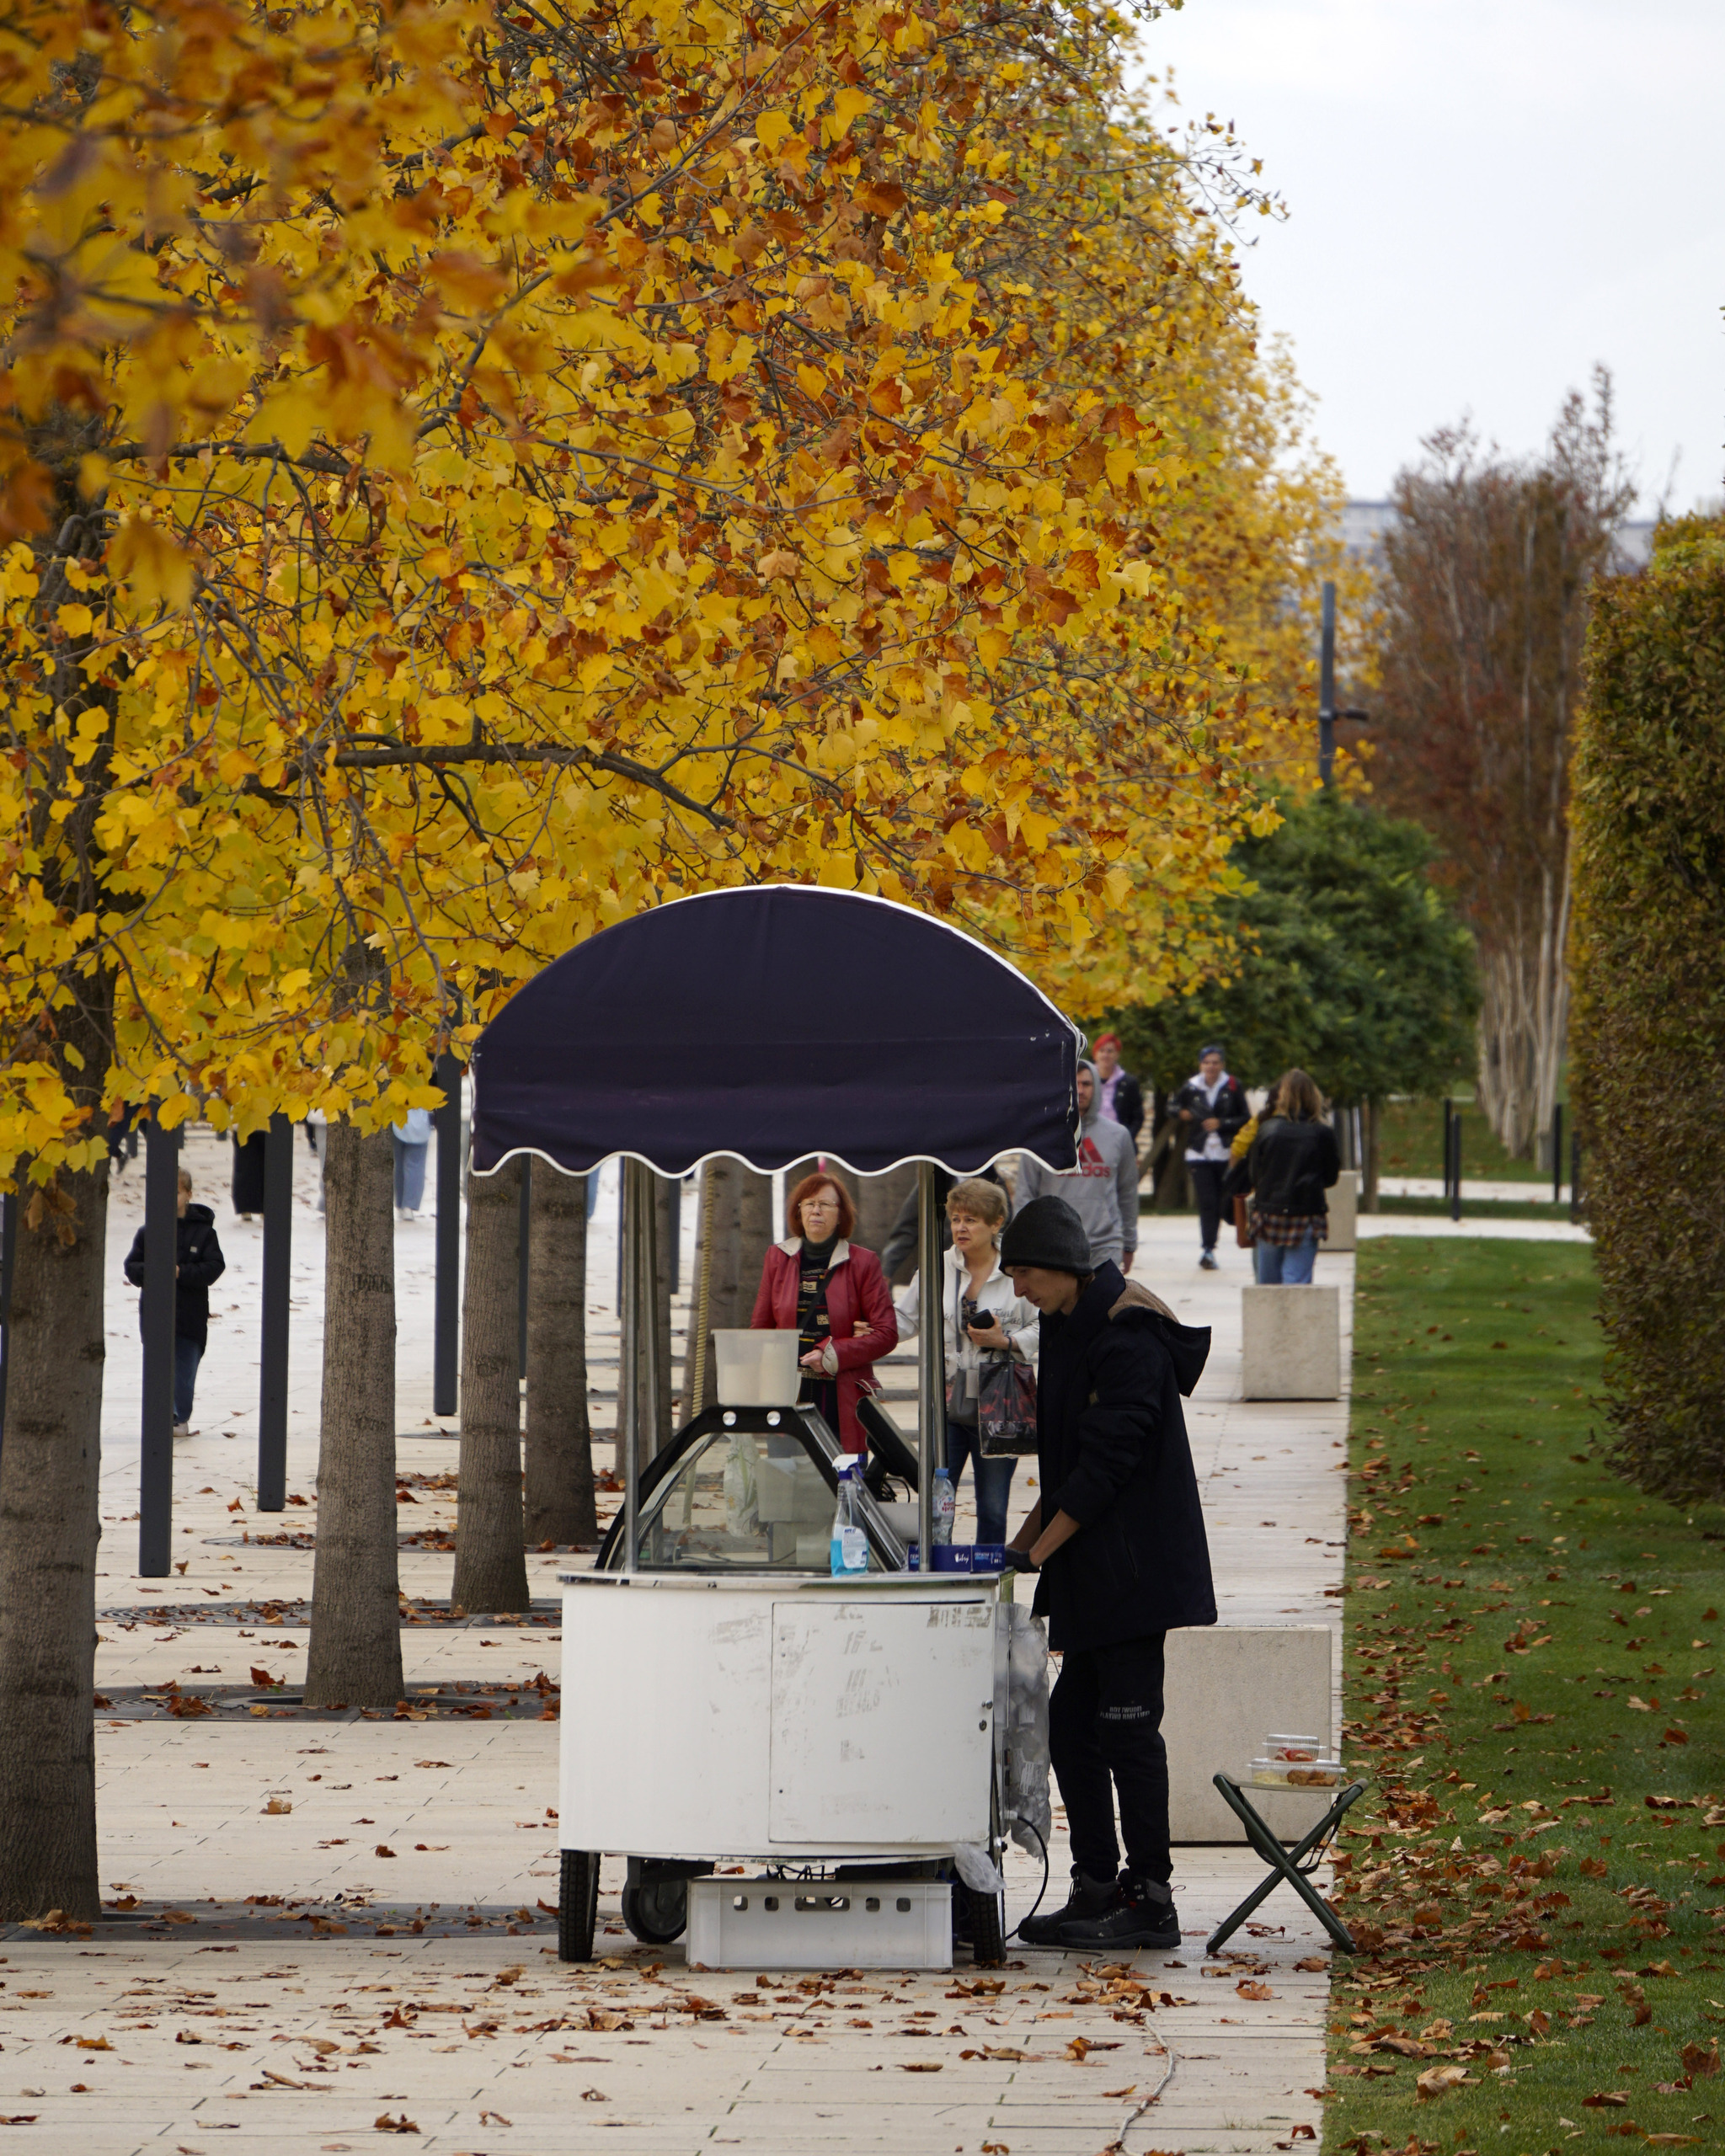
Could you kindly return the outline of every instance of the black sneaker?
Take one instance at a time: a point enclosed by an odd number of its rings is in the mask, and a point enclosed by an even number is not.
[[[1201,1254],[1199,1263],[1200,1269],[1212,1270],[1218,1269],[1218,1262],[1213,1251],[1207,1250]]]
[[[1075,1865],[1068,1900],[1062,1908],[1042,1913],[1023,1922],[1017,1929],[1017,1938],[1028,1945],[1058,1947],[1062,1944],[1061,1928],[1071,1921],[1095,1919],[1111,1906],[1115,1892],[1114,1881],[1096,1881],[1085,1876]]]
[[[1179,1947],[1181,1935],[1171,1886],[1122,1873],[1105,1910],[1093,1915],[1076,1915],[1062,1924],[1058,1943],[1068,1949],[1114,1951],[1154,1947]]]

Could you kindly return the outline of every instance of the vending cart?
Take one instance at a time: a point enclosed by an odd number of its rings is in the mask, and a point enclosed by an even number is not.
[[[982,1961],[1001,1956],[1005,1907],[998,1865],[1010,1819],[1017,1678],[1046,1662],[1039,1630],[996,1577],[935,1569],[932,1502],[938,1444],[914,1446],[872,1405],[857,1508],[868,1544],[866,1572],[832,1575],[829,1542],[843,1449],[818,1408],[795,1399],[795,1376],[729,1386],[654,1453],[666,1373],[659,1368],[653,1174],[681,1175],[717,1155],[768,1171],[813,1155],[861,1175],[916,1162],[921,1176],[919,1422],[924,1438],[945,1428],[936,1168],[975,1174],[1005,1151],[1030,1152],[1056,1169],[1076,1164],[1077,1029],[1017,970],[964,932],[889,901],[821,889],[776,885],[714,892],[643,914],[579,946],[517,993],[476,1045],[473,1166],[484,1174],[524,1152],[571,1174],[622,1155],[624,1208],[618,1450],[625,1498],[592,1569],[562,1574],[566,1713],[560,1730],[561,1954],[591,1957],[601,1856],[627,1859],[624,1919],[639,1938],[665,1944],[687,1929],[690,1960],[708,1966],[947,1967],[955,1926]]]

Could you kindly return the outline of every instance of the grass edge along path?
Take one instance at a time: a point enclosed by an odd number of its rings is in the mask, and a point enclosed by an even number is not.
[[[1344,1758],[1371,1785],[1340,1845],[1335,1902],[1365,1951],[1333,1957],[1324,2147],[1354,2156],[1551,2156],[1652,2146],[1725,2148],[1725,2092],[1717,2039],[1725,2020],[1725,1823],[1716,1662],[1725,1513],[1650,1500],[1606,1472],[1592,1449],[1602,1363],[1591,1249],[1577,1244],[1402,1238],[1373,1243],[1359,1255],[1345,1612]]]

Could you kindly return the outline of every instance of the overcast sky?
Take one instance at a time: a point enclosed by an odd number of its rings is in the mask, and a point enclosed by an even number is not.
[[[1610,367],[1617,387],[1619,437],[1642,487],[1642,514],[1666,488],[1676,510],[1725,491],[1725,200],[1719,165],[1725,95],[1725,0],[1190,0],[1142,32],[1145,64],[1172,69],[1183,107],[1232,120],[1291,213],[1276,227],[1253,219],[1244,277],[1268,328],[1289,334],[1303,380],[1317,398],[1316,429],[1356,498],[1379,499],[1430,429],[1471,413],[1481,432],[1516,452],[1538,447],[1567,387],[1584,386],[1596,360]]]

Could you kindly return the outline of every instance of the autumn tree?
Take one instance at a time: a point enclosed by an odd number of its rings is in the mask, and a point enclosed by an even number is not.
[[[1397,518],[1385,542],[1371,781],[1384,803],[1423,823],[1439,841],[1446,878],[1479,942],[1482,988],[1478,1060],[1478,1101],[1508,1151],[1525,1157],[1550,1128],[1567,1032],[1570,990],[1566,954],[1573,900],[1568,775],[1590,585],[1611,561],[1614,534],[1634,497],[1612,443],[1610,379],[1600,371],[1591,403],[1572,393],[1539,456],[1517,461],[1486,449],[1466,427],[1432,435],[1423,463],[1401,474],[1392,493]]]
[[[0,791],[0,1167],[32,1182],[28,1251],[37,1319],[19,1331],[14,1398],[55,1403],[55,1443],[94,1448],[99,1390],[53,1391],[60,1354],[99,1361],[104,1116],[124,1099],[248,1129],[318,1105],[364,1150],[406,1107],[432,1104],[431,1055],[466,1043],[517,981],[594,929],[678,892],[773,874],[839,882],[953,911],[1051,966],[1100,955],[1096,923],[1138,902],[1149,950],[1203,913],[1225,839],[1255,814],[1251,665],[1183,575],[1181,521],[1226,462],[1194,385],[1251,355],[1229,339],[1232,270],[1179,156],[1106,118],[1119,79],[1115,18],[1010,7],[583,7],[141,5],[131,7],[0,3],[0,642],[8,690]],[[88,1772],[88,1629],[0,1640],[0,1742],[40,1799]],[[355,1471],[332,1475],[319,1531],[383,1554],[372,1515],[393,1451],[376,1358],[344,1391]],[[8,1444],[0,1494],[9,1547],[39,1524],[78,1597],[93,1593],[89,1520],[43,1484],[24,1508]],[[89,1806],[66,1812],[77,1855],[53,1873],[60,1907],[94,1906]],[[341,1179],[331,1236],[371,1252],[369,1179]],[[67,1707],[51,1744],[21,1702],[58,1686]],[[35,1913],[49,1872],[25,1866],[0,1914]]]

